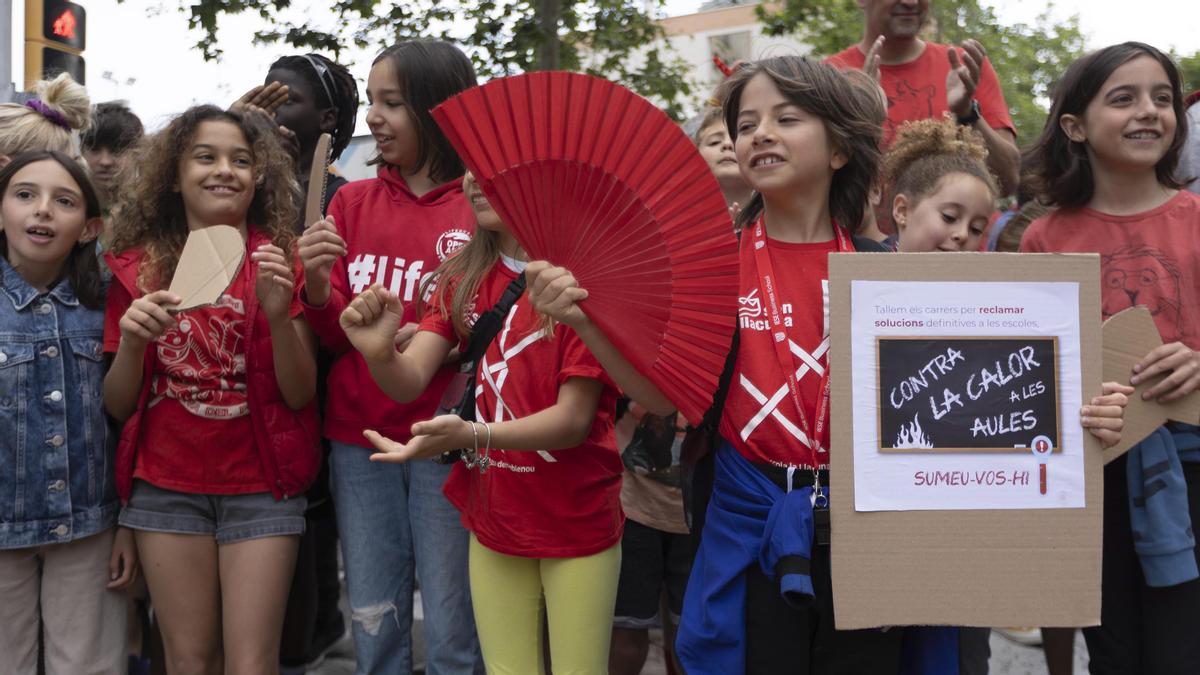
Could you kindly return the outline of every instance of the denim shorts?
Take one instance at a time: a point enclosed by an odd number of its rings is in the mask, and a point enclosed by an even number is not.
[[[215,535],[218,545],[265,537],[299,535],[305,531],[306,498],[300,494],[277,502],[271,493],[223,495],[190,494],[160,488],[138,479],[134,485],[130,498],[120,513],[119,524],[135,530],[182,534]]]

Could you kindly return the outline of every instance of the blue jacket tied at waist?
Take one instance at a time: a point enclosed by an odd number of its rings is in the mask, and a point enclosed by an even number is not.
[[[1130,450],[1127,461],[1127,479],[1134,544],[1147,584],[1153,587],[1174,586],[1200,577],[1194,552],[1195,542],[1189,511],[1188,495],[1181,462],[1200,462],[1200,427],[1177,423],[1172,423],[1162,427]]]
[[[784,600],[799,608],[812,602],[814,592],[809,568],[814,533],[811,485],[784,491],[725,442],[715,456],[715,478],[702,538],[688,582],[676,647],[681,663],[690,675],[716,674],[731,675],[745,671],[745,619],[746,569],[757,563],[767,577],[779,581]]]

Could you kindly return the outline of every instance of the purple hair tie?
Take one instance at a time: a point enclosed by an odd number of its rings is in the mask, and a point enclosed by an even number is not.
[[[65,118],[57,111],[51,108],[45,103],[39,99],[34,98],[25,102],[25,106],[39,113],[51,122],[64,129],[70,131],[71,127]]]

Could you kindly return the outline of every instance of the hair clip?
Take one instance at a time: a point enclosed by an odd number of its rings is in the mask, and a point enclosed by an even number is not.
[[[70,132],[71,127],[61,113],[48,106],[46,103],[37,98],[33,98],[25,102],[25,106],[37,112],[54,124]]]

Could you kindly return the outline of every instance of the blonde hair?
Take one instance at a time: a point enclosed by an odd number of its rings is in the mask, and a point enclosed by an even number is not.
[[[49,150],[71,155],[76,155],[77,133],[86,130],[90,124],[90,102],[86,89],[72,79],[64,72],[52,80],[38,82],[34,89],[35,96],[48,110],[59,115],[69,128],[65,128],[45,114],[23,103],[0,103],[0,155],[14,156],[23,152],[33,150]]]

